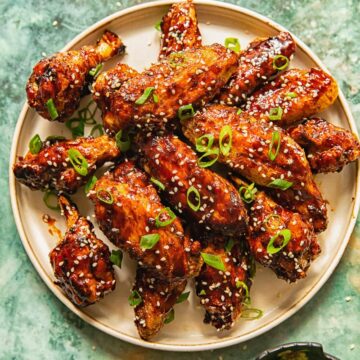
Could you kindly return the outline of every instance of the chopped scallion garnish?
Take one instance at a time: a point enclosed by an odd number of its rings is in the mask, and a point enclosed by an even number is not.
[[[277,229],[282,225],[281,218],[278,214],[269,214],[264,220],[264,225],[265,225],[271,229]]]
[[[206,152],[211,149],[212,146],[214,141],[214,135],[212,134],[205,134],[200,137],[196,139],[196,144],[195,144],[197,152]],[[205,143],[206,141],[206,145]]]
[[[164,227],[171,224],[176,218],[176,216],[173,212],[169,207],[165,207],[167,208],[162,209],[155,219],[155,223],[157,228],[162,227]],[[160,220],[161,217],[164,217],[162,216],[166,214],[167,214],[167,219],[165,220]]]
[[[95,79],[97,77],[103,66],[103,64],[102,63],[98,64],[95,68],[93,68],[89,71],[89,75],[93,77]]]
[[[255,308],[246,308],[242,310],[241,315],[240,317],[247,320],[255,320],[261,318],[263,315],[263,311],[259,309]]]
[[[151,94],[155,89],[154,87],[147,87],[144,91],[143,93],[135,102],[136,105],[143,105],[147,100]]]
[[[104,134],[104,130],[102,124],[97,124],[91,129],[90,136],[94,136],[95,133],[98,132],[100,137],[101,136]]]
[[[230,152],[232,144],[232,128],[228,125],[226,125],[222,127],[219,135],[219,145],[220,151],[224,156],[228,156]]]
[[[290,230],[288,229],[284,229],[280,231],[279,231],[276,235],[272,236],[267,246],[267,252],[270,254],[274,254],[278,252],[288,244],[292,237],[292,234]],[[274,244],[275,241],[282,236],[282,242],[280,246],[279,247],[275,247]]]
[[[179,121],[184,121],[188,119],[193,117],[195,113],[194,109],[192,104],[188,104],[188,105],[181,106],[178,111],[178,118],[181,120]]]
[[[59,116],[53,100],[54,99],[50,99],[46,102],[46,106],[52,120],[54,120]]]
[[[282,119],[283,111],[284,110],[280,107],[275,107],[277,108],[271,108],[269,114],[269,119],[272,121],[277,121]]]
[[[273,68],[277,70],[281,71],[285,69],[286,69],[289,64],[290,60],[286,56],[282,55],[276,55],[273,60]]]
[[[225,39],[225,47],[229,49],[235,51],[233,52],[239,53],[241,49],[239,40],[236,38],[230,37]]]
[[[114,250],[111,252],[110,259],[110,260],[112,263],[120,268],[121,268],[123,256],[123,254],[121,250]]]
[[[255,200],[255,195],[257,191],[257,188],[255,187],[255,183],[253,183],[247,186],[241,186],[239,189],[239,193],[243,201],[249,204]]]
[[[278,156],[281,144],[281,136],[279,131],[275,131],[272,133],[272,137],[271,142],[269,146],[268,156],[271,161],[274,161],[276,158]],[[275,148],[275,153],[273,150],[274,146]]]
[[[43,144],[42,143],[40,136],[37,134],[31,138],[31,139],[29,143],[29,152],[30,150],[31,154],[35,154],[34,155],[39,153],[41,149]]]
[[[153,233],[155,234],[147,234],[142,236],[140,240],[140,246],[142,250],[152,249],[157,243],[160,239],[160,235],[157,233]]]
[[[242,113],[242,109],[238,109],[236,114],[239,115]]]
[[[85,186],[84,190],[86,194],[91,190],[93,189],[97,180],[98,180],[96,176],[94,175],[91,177],[90,177]]]
[[[225,271],[225,267],[223,262],[220,256],[212,254],[201,252],[201,255],[205,263],[210,266],[216,269],[221,271]]]
[[[290,188],[293,184],[293,183],[286,180],[280,179],[276,179],[272,181],[267,185],[268,187],[277,188],[282,190],[286,190]]]
[[[69,149],[67,153],[70,161],[72,165],[76,172],[80,174],[82,176],[86,176],[88,173],[88,163],[84,156],[76,149],[72,148],[70,149]]]
[[[187,300],[190,294],[190,291],[186,292],[184,292],[180,295],[176,301],[177,304],[181,303]]]
[[[291,98],[296,98],[297,97],[297,93],[293,92],[290,92],[286,94],[286,97]]]
[[[158,180],[153,177],[151,177],[150,180],[153,184],[157,185],[161,190],[165,190],[165,185]]]
[[[154,26],[154,27],[157,31],[161,31],[162,20],[158,21]]]
[[[190,208],[194,211],[198,211],[200,209],[201,203],[201,199],[199,191],[193,186],[190,186],[187,191],[187,203]]]
[[[232,249],[235,244],[234,240],[231,237],[227,242],[225,246],[225,251],[227,252],[231,252]]]
[[[48,190],[44,193],[43,200],[44,202],[47,207],[52,210],[59,211],[60,209],[60,207],[58,203],[58,198],[57,194],[53,191],[52,190]]]
[[[206,292],[203,288],[199,293],[199,294],[197,295],[202,296],[206,295]]]
[[[209,150],[198,159],[198,165],[203,168],[209,167],[213,165],[218,159],[220,150],[218,149],[220,148],[214,148]],[[210,157],[210,159],[206,161],[207,160],[203,160],[207,158]],[[215,155],[215,157],[212,156]]]
[[[99,189],[96,193],[98,199],[102,202],[109,205],[113,204],[114,200],[112,195],[108,190],[104,189]]]
[[[131,145],[131,141],[128,133],[125,133],[125,139],[123,139],[123,130],[120,130],[115,136],[116,143],[118,148],[123,152],[125,152],[129,150]]]
[[[245,291],[245,298],[249,298],[249,291],[248,287],[245,282],[239,280],[237,281],[236,282],[236,288],[238,289],[243,288]]]
[[[164,321],[164,324],[168,324],[172,322],[174,320],[175,316],[175,312],[173,308],[172,308],[168,314],[167,315]]]
[[[128,301],[130,306],[135,307],[141,303],[142,302],[142,298],[138,291],[134,290],[133,290],[128,298]]]
[[[85,122],[82,118],[75,118],[68,120],[65,124],[67,128],[71,131],[73,139],[74,138],[75,140],[75,138],[84,136]]]

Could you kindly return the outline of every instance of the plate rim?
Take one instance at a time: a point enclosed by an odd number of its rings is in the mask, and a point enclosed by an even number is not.
[[[359,191],[360,179],[360,169],[358,161],[356,161],[356,175],[352,210],[346,232],[341,242],[339,250],[328,268],[319,280],[304,297],[271,322],[264,325],[260,328],[245,334],[225,339],[215,340],[205,343],[191,345],[185,344],[170,344],[144,341],[138,337],[134,337],[114,329],[85,313],[69,301],[59,288],[55,286],[38,259],[25,232],[21,219],[17,198],[17,187],[14,175],[12,171],[12,165],[16,159],[19,136],[29,108],[26,101],[19,115],[13,135],[9,163],[9,188],[12,210],[18,232],[24,248],[32,264],[41,278],[57,298],[70,310],[89,324],[109,335],[132,344],[156,350],[175,351],[200,351],[216,349],[235,345],[257,337],[272,329],[292,316],[314,297],[321,288],[327,281],[334,271],[343,255],[355,225],[360,205],[360,195]],[[224,8],[242,14],[260,21],[278,31],[286,31],[291,33],[298,47],[302,49],[320,68],[330,73],[315,53],[295,35],[290,31],[276,22],[252,10],[237,5],[211,0],[193,0],[194,4],[207,6]],[[87,28],[71,40],[59,51],[66,51],[73,47],[85,37],[116,19],[147,8],[169,5],[182,0],[159,0],[129,7],[116,12],[100,20]],[[358,136],[357,128],[349,106],[340,88],[338,99],[344,112],[351,131]]]

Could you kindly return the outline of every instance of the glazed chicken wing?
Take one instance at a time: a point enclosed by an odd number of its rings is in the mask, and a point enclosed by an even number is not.
[[[114,171],[107,173],[96,182],[94,189],[90,191],[90,197],[95,205],[95,214],[101,229],[108,238],[117,246],[128,252],[132,258],[136,259],[140,266],[154,270],[166,278],[184,278],[194,276],[199,270],[199,243],[189,241],[184,233],[180,220],[176,218],[170,210],[162,205],[154,187],[149,182],[145,174],[136,168],[132,162],[126,161],[116,167]]]
[[[204,322],[209,323],[219,330],[230,329],[240,315],[244,304],[248,302],[249,298],[249,292],[251,285],[251,279],[253,268],[252,261],[245,242],[240,243],[241,239],[230,239],[235,244],[226,251],[225,248],[227,244],[224,240],[216,239],[215,241],[209,240],[202,252],[216,257],[218,262],[222,264],[224,270],[220,270],[205,263],[196,279],[196,292],[200,299],[200,302],[206,311]]]
[[[194,151],[187,145],[171,133],[163,136],[138,137],[138,146],[140,163],[146,172],[154,179],[160,182],[165,188],[163,192],[165,198],[178,212],[183,213],[189,221],[194,222],[203,228],[224,234],[245,234],[247,226],[247,216],[245,208],[237,191],[228,181],[210,170],[199,166],[197,157]]]
[[[221,89],[236,69],[238,59],[235,53],[218,44],[204,46],[198,49],[193,49],[185,51],[178,56],[166,58],[161,63],[153,65],[148,69],[126,81],[122,85],[109,100],[109,112],[103,118],[104,127],[109,131],[115,133],[122,129],[132,126],[142,127],[155,124],[159,126],[163,125],[178,115],[179,110],[182,116],[189,110],[186,106],[191,104],[194,108],[210,101]],[[98,105],[102,107],[100,98]],[[95,88],[100,92],[97,84]]]
[[[102,62],[106,61],[117,54],[124,52],[125,48],[120,38],[115,34],[107,30],[95,46],[85,46],[77,50],[57,53],[50,57],[42,59],[39,63],[36,64],[28,81],[26,88],[29,106],[33,108],[43,117],[49,120],[55,120],[63,122],[69,118],[75,111],[78,107],[81,97],[89,93],[88,87],[94,77],[97,68]]]
[[[312,118],[295,127],[288,129],[289,135],[301,146],[305,149],[310,166],[314,173],[320,173],[339,172],[347,164],[359,158],[360,154],[360,146],[359,141],[353,133],[347,130],[334,125],[321,118]]]
[[[163,18],[161,24],[161,29],[162,33],[161,38],[161,48],[159,58],[161,59],[168,56],[173,53],[200,47],[202,43],[201,35],[199,29],[195,7],[191,0],[187,0],[172,5],[167,13]]]
[[[95,138],[90,137],[78,138],[75,140],[47,141],[44,142],[41,149],[37,154],[33,154],[29,151],[24,158],[20,157],[13,167],[14,174],[18,181],[24,184],[34,190],[44,190],[51,189],[71,194],[75,192],[80,186],[84,185],[97,168],[103,165],[106,161],[111,161],[118,157],[120,153],[115,141],[106,135]]]
[[[330,106],[335,100],[338,94],[338,88],[336,82],[331,76],[320,69],[316,68],[308,70],[292,69],[285,72],[275,79],[254,93],[248,100],[243,109],[256,118],[260,118],[269,121],[273,119],[280,126],[289,126],[301,120],[324,110]]]
[[[277,201],[286,208],[299,213],[306,219],[311,222],[317,232],[325,230],[327,225],[326,204],[313,179],[310,167],[303,149],[281,129],[268,122],[256,120],[244,112],[239,114],[236,108],[219,105],[211,105],[199,112],[191,119],[183,123],[183,130],[185,135],[192,143],[196,144],[196,139],[206,134],[213,134],[215,146],[218,145],[220,130],[227,125],[231,128],[232,144],[228,156],[220,155],[218,160],[230,167],[233,171],[258,184],[268,188],[268,190]],[[269,155],[270,150],[272,155],[277,154],[273,161]],[[276,140],[278,135],[280,140]]]
[[[49,254],[54,273],[57,280],[56,284],[60,286],[67,296],[75,305],[84,306],[95,303],[108,293],[115,289],[115,279],[108,246],[99,239],[95,235],[92,223],[80,215],[75,205],[70,202],[66,197],[60,195],[59,202],[63,214],[65,215],[67,223],[67,230],[63,239]]]
[[[141,298],[141,303],[134,307],[135,317],[135,321],[140,337],[145,340],[149,340],[155,336],[161,329],[163,327],[167,317],[181,294],[184,290],[187,282],[185,279],[171,280],[163,278],[159,278],[158,274],[155,274],[151,271],[138,267],[136,274],[136,278],[133,290],[137,292]]]
[[[220,104],[237,105],[246,101],[247,96],[262,85],[266,81],[276,74],[283,64],[284,60],[281,56],[291,58],[295,51],[295,42],[289,33],[282,32],[275,36],[263,39],[258,39],[250,43],[247,49],[240,54],[240,63],[238,69],[232,76],[230,80],[222,90],[219,98]]]

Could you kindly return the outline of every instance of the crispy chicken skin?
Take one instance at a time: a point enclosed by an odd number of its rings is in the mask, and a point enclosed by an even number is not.
[[[232,184],[214,172],[198,165],[196,153],[187,145],[175,136],[171,134],[165,134],[164,136],[138,137],[139,160],[142,167],[149,175],[162,183],[165,187],[163,194],[167,201],[180,213],[185,215],[188,220],[207,230],[213,231],[224,234],[245,234],[247,226],[247,213],[240,196]],[[200,208],[195,211],[189,205],[187,198],[187,191],[192,186],[200,193]],[[195,196],[190,196],[190,202],[197,204]]]
[[[139,267],[137,269],[135,283],[133,289],[139,293],[142,299],[142,302],[134,308],[135,316],[135,321],[140,337],[145,340],[149,340],[155,336],[161,329],[164,325],[165,320],[175,304],[178,298],[185,289],[187,281],[185,279],[171,280],[162,278],[147,269]]]
[[[203,105],[211,100],[225,84],[236,69],[238,61],[237,55],[223,46],[218,44],[184,51],[181,56],[174,59],[166,58],[158,64],[153,65],[142,73],[125,81],[109,100],[109,115],[103,118],[104,127],[107,131],[115,133],[122,129],[132,126],[142,127],[146,125],[163,125],[177,116],[178,111],[182,106],[191,104],[195,107]],[[154,88],[147,98],[142,104],[135,104],[145,93],[145,89]],[[98,106],[102,106],[98,100]],[[97,92],[100,89],[96,86]]]
[[[223,239],[219,239],[209,240],[202,250],[204,253],[216,255],[220,258],[225,268],[225,272],[214,268],[204,263],[199,275],[196,278],[196,292],[200,299],[200,303],[206,310],[204,322],[212,325],[219,330],[230,329],[240,315],[246,299],[246,289],[240,284],[244,283],[249,291],[251,286],[251,274],[252,270],[251,259],[246,242],[239,239],[233,239],[235,244],[229,253],[225,249],[226,242]]]
[[[248,100],[243,109],[250,113],[252,116],[270,121],[269,116],[270,110],[280,107],[282,110],[282,115],[280,120],[276,120],[277,125],[282,126],[289,126],[307,117],[311,116],[328,108],[336,100],[338,93],[338,89],[336,81],[328,74],[322,70],[317,68],[311,68],[310,70],[294,69],[290,69],[254,93]]]
[[[116,142],[111,138],[105,135],[96,138],[88,137],[82,137],[75,140],[67,140],[52,142],[47,140],[38,154],[33,154],[29,151],[24,158],[20,157],[13,167],[14,174],[18,181],[24,184],[34,190],[44,190],[51,189],[71,194],[75,192],[80,186],[84,185],[97,168],[101,166],[108,161],[112,161],[120,155]],[[86,159],[88,166],[88,172],[86,176],[83,176],[78,173],[70,162],[68,152],[71,148],[80,152],[82,156]]]
[[[358,138],[352,132],[334,125],[321,118],[316,117],[308,120],[288,130],[289,135],[300,145],[304,148],[311,168],[314,173],[320,173],[339,172],[347,164],[358,159],[360,155],[360,146]]]
[[[60,195],[59,202],[63,215],[65,215],[67,223],[67,230],[63,239],[49,254],[51,264],[53,268],[56,279],[56,283],[65,293],[68,298],[77,306],[86,306],[94,303],[101,299],[104,295],[115,289],[115,279],[108,246],[99,239],[95,235],[92,223],[80,215],[75,205],[70,202],[66,197]]]
[[[126,161],[119,165],[111,172],[107,173],[97,181],[94,188],[90,193],[90,197],[95,205],[95,214],[101,230],[115,245],[128,252],[132,258],[136,259],[140,266],[158,271],[163,276],[167,278],[184,278],[194,276],[199,271],[199,243],[190,241],[184,233],[180,220],[176,218],[172,223],[164,227],[156,227],[156,217],[162,212],[160,219],[163,222],[169,219],[169,215],[165,212],[165,208],[161,203],[154,187],[149,182],[146,175],[135,167],[134,162]],[[143,249],[140,245],[141,237],[148,234],[159,234],[159,241],[150,249]],[[103,202],[104,197],[107,202]]]
[[[274,65],[274,59],[280,63],[276,65],[282,66],[281,59],[274,58],[278,55],[282,55],[290,59],[295,51],[296,46],[294,40],[288,32],[280,32],[279,34],[268,38],[257,39],[249,44],[248,48],[240,54],[240,63],[238,69],[232,76],[230,80],[222,90],[219,98],[220,104],[235,105],[245,102],[247,96],[262,85],[266,81],[279,72]]]
[[[201,47],[202,43],[201,35],[198,26],[198,22],[195,7],[191,0],[187,0],[172,5],[167,14],[163,17],[161,25],[161,46],[159,59],[169,56],[172,52],[178,52],[194,48]]]
[[[118,54],[124,52],[125,48],[120,38],[115,34],[106,30],[95,46],[85,46],[78,50],[57,53],[47,58],[45,58],[36,64],[28,81],[26,88],[29,106],[33,108],[43,117],[49,120],[53,120],[49,112],[46,104],[48,100],[52,99],[58,114],[55,120],[63,122],[69,118],[75,111],[79,104],[81,97],[89,92],[88,87],[93,78],[88,72],[96,67],[96,66]]]
[[[185,135],[192,143],[196,143],[196,138],[206,134],[214,134],[214,145],[217,146],[219,139],[219,134],[223,126],[228,125],[232,128],[232,146],[228,156],[219,155],[219,161],[224,163],[236,173],[259,185],[264,186],[281,205],[288,209],[299,213],[306,219],[311,222],[317,232],[325,230],[327,225],[326,204],[322,197],[320,192],[315,183],[303,149],[283,130],[275,126],[270,122],[256,120],[245,112],[238,114],[236,108],[219,105],[210,105],[199,112],[191,119],[183,123],[183,130]],[[274,161],[270,160],[268,153],[274,131],[279,132],[281,139],[279,153]],[[270,182],[277,179],[281,179],[294,183],[289,189],[283,190],[271,188]]]

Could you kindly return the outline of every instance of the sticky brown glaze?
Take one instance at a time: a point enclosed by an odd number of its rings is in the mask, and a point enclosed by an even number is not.
[[[194,222],[206,230],[224,234],[245,234],[247,227],[247,214],[239,194],[232,184],[214,172],[198,165],[196,153],[187,145],[171,133],[163,136],[137,137],[137,143],[141,167],[151,176],[159,181],[165,186],[165,190],[162,192],[167,201],[180,213],[185,215],[190,222]],[[187,191],[192,186],[200,193],[200,208],[196,211],[189,206],[187,199]],[[197,204],[195,196],[191,194],[190,201]]]
[[[147,269],[137,267],[136,280],[132,290],[138,292],[142,299],[142,302],[134,308],[135,316],[135,322],[139,334],[141,338],[148,341],[158,334],[161,329],[164,326],[164,322],[170,312],[173,308],[178,298],[184,290],[187,282],[185,279],[175,280],[171,280],[159,278],[157,275]]]
[[[244,106],[244,110],[248,111],[252,116],[270,121],[269,117],[269,113],[272,108],[280,107],[283,112],[281,119],[276,121],[276,124],[280,126],[288,126],[300,121],[304,118],[311,116],[328,108],[336,100],[338,93],[338,89],[336,81],[328,74],[322,70],[317,68],[311,68],[310,70],[292,69],[285,72],[275,79],[254,93],[248,100]],[[288,94],[295,93],[296,97],[292,98]]]
[[[107,173],[96,182],[94,189],[90,191],[90,197],[95,205],[95,215],[102,231],[115,245],[128,252],[131,257],[137,260],[140,266],[158,271],[159,275],[169,278],[184,278],[192,276],[198,272],[199,266],[199,243],[191,241],[184,233],[180,221],[177,217],[170,225],[157,228],[155,219],[165,208],[162,204],[154,187],[149,182],[146,174],[136,168],[132,162],[126,161]],[[140,245],[141,237],[147,234],[159,234],[160,239],[152,249],[142,249]],[[101,195],[112,200],[110,204],[100,201]],[[164,213],[160,220],[164,221],[168,219],[168,214]]]
[[[224,265],[226,271],[222,271],[212,267],[205,263],[202,268],[198,277],[196,277],[196,292],[200,299],[200,302],[206,311],[204,322],[210,324],[219,330],[230,329],[239,317],[246,299],[246,292],[244,287],[238,282],[243,282],[249,290],[252,283],[250,278],[253,270],[251,256],[249,253],[246,242],[239,239],[233,239],[234,245],[229,253],[225,249],[226,243],[225,238],[221,239],[209,239],[201,252],[215,255],[219,257]]]
[[[230,80],[222,90],[218,100],[221,104],[234,105],[238,105],[246,101],[247,97],[273,76],[277,74],[278,70],[274,66],[274,60],[277,55],[282,55],[290,59],[295,51],[296,46],[294,40],[288,32],[280,32],[278,35],[267,38],[258,39],[250,43],[247,49],[241,53],[239,66],[237,70],[232,76]],[[279,59],[277,65],[283,65],[281,59]]]
[[[80,215],[75,205],[70,202],[66,197],[60,195],[59,202],[63,215],[65,215],[67,222],[67,230],[63,239],[49,254],[51,264],[53,268],[56,279],[56,283],[65,293],[68,298],[77,306],[86,306],[94,303],[101,299],[106,294],[115,289],[115,279],[108,246],[95,236],[93,224]]]
[[[38,154],[33,154],[29,151],[25,157],[20,157],[13,167],[14,174],[17,180],[34,190],[44,190],[51,189],[71,194],[75,192],[80,187],[86,183],[88,179],[92,176],[98,167],[102,166],[105,162],[115,160],[120,154],[115,141],[105,135],[96,138],[88,137],[82,137],[75,140],[65,140],[52,142],[46,141]],[[88,165],[88,172],[86,176],[82,176],[75,170],[68,157],[68,151],[71,149],[78,150],[86,160]]]
[[[345,165],[358,159],[360,155],[360,146],[358,138],[352,132],[332,124],[321,118],[313,118],[295,127],[288,129],[289,135],[300,145],[305,149],[310,166],[314,173],[319,173],[340,172]]]
[[[163,17],[161,25],[161,46],[159,59],[169,56],[172,53],[200,47],[202,44],[202,38],[198,26],[198,22],[195,7],[191,0],[187,0],[172,5],[167,14]]]
[[[264,192],[261,191],[256,194],[255,199],[249,208],[250,227],[248,240],[251,252],[257,261],[264,266],[271,268],[278,277],[290,282],[294,282],[299,279],[306,277],[306,273],[311,263],[320,254],[320,247],[317,241],[312,225],[302,220],[301,215],[287,210],[270,199]],[[287,229],[291,231],[291,238],[287,245],[278,252],[274,254],[268,254],[267,247],[271,238],[279,233],[282,229]],[[274,247],[278,248],[282,245],[283,239],[280,235],[274,243]]]
[[[228,125],[232,128],[232,147],[228,156],[219,155],[219,161],[225,164],[235,172],[257,184],[268,188],[268,192],[283,206],[288,209],[299,213],[306,219],[311,222],[317,232],[325,230],[327,225],[326,204],[322,197],[320,192],[315,183],[303,149],[283,130],[264,120],[260,121],[243,112],[239,115],[236,108],[219,105],[213,105],[206,107],[183,125],[184,134],[192,143],[196,143],[196,138],[206,134],[214,134],[214,145],[217,146],[219,139],[219,134],[223,126]],[[271,161],[268,155],[270,145],[274,131],[280,132],[281,140],[280,150],[275,160]],[[287,190],[271,189],[270,182],[276,179],[282,179],[293,183],[292,187]]]
[[[236,69],[238,60],[237,55],[223,46],[218,44],[184,51],[181,58],[175,63],[167,58],[158,64],[153,65],[142,73],[124,82],[120,88],[111,99],[109,107],[111,115],[103,119],[105,130],[115,133],[121,129],[131,126],[143,127],[152,125],[161,126],[177,116],[178,111],[181,106],[191,104],[195,107],[203,105],[211,100],[221,89]],[[153,87],[154,91],[143,104],[135,104],[148,87]],[[154,93],[157,97],[157,103],[154,99]]]
[[[71,116],[78,107],[82,96],[89,93],[88,86],[94,77],[88,73],[98,65],[118,54],[124,52],[125,48],[120,38],[115,34],[106,30],[95,46],[85,46],[77,50],[57,53],[47,58],[45,58],[36,64],[28,81],[26,88],[29,106],[33,108],[43,117],[49,120],[52,120],[46,104],[49,99],[52,99],[59,115],[55,120],[63,122]]]

